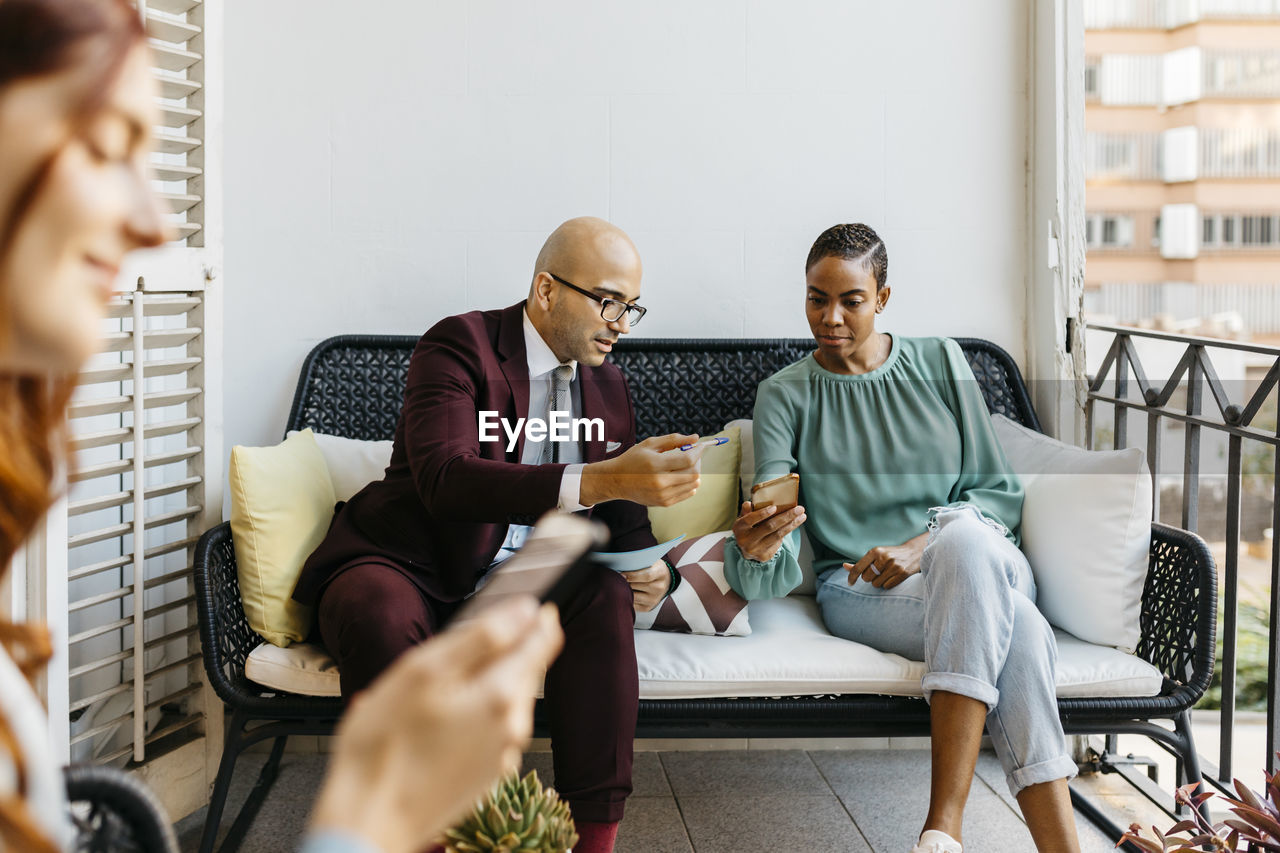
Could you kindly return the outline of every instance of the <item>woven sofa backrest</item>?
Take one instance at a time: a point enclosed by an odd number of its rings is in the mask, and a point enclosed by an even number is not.
[[[730,420],[751,417],[758,383],[813,350],[811,339],[750,340],[746,339],[622,339],[611,358],[626,375],[635,404],[639,438],[671,432],[714,433]],[[287,429],[312,428],[317,432],[365,440],[392,438],[401,408],[409,358],[419,338],[412,336],[342,335],[321,342],[309,354],[302,369]],[[1035,429],[1040,427],[1018,368],[1006,351],[982,339],[958,338],[985,396],[989,409]]]

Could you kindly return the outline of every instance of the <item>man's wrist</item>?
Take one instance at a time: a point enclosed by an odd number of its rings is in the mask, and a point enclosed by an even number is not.
[[[681,577],[675,566],[665,555],[661,560],[667,568],[669,573],[669,585],[667,590],[663,597],[664,600],[675,592],[679,586],[681,581]]]
[[[612,479],[607,468],[607,462],[586,463],[581,472],[579,486],[579,501],[583,506],[588,507],[613,499],[610,489]]]

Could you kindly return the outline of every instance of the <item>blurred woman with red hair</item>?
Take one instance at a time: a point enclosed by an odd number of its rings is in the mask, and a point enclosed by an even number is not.
[[[79,369],[97,347],[100,322],[126,253],[165,242],[168,235],[147,171],[156,106],[149,51],[137,11],[123,0],[0,0],[0,578],[60,491],[67,462],[66,407]],[[315,810],[306,849],[412,851],[424,848],[518,757],[530,734],[532,701],[540,677],[563,640],[554,609],[526,601],[495,609],[403,657],[347,714],[339,730],[335,753]],[[51,656],[46,627],[0,620],[0,849],[54,853],[72,844],[61,774],[49,745],[47,719],[31,685]]]

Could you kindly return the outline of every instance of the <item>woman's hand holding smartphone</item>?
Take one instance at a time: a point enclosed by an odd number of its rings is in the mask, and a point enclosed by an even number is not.
[[[798,505],[799,474],[789,474],[767,482],[755,485],[752,490],[752,500],[741,505],[740,514],[732,529],[740,550],[748,559],[764,562],[770,561],[777,552],[786,536],[806,520],[804,508]]]
[[[759,510],[772,505],[780,513],[798,506],[799,500],[799,474],[791,473],[763,483],[756,484],[752,487],[751,496],[752,509]]]

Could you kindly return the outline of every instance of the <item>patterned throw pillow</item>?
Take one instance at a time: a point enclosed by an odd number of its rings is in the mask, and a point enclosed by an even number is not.
[[[635,628],[721,636],[744,636],[751,633],[746,601],[730,588],[724,574],[724,544],[731,531],[722,531],[683,541],[667,553],[666,557],[676,568],[682,579],[678,589],[657,608],[647,612],[636,612]]]

